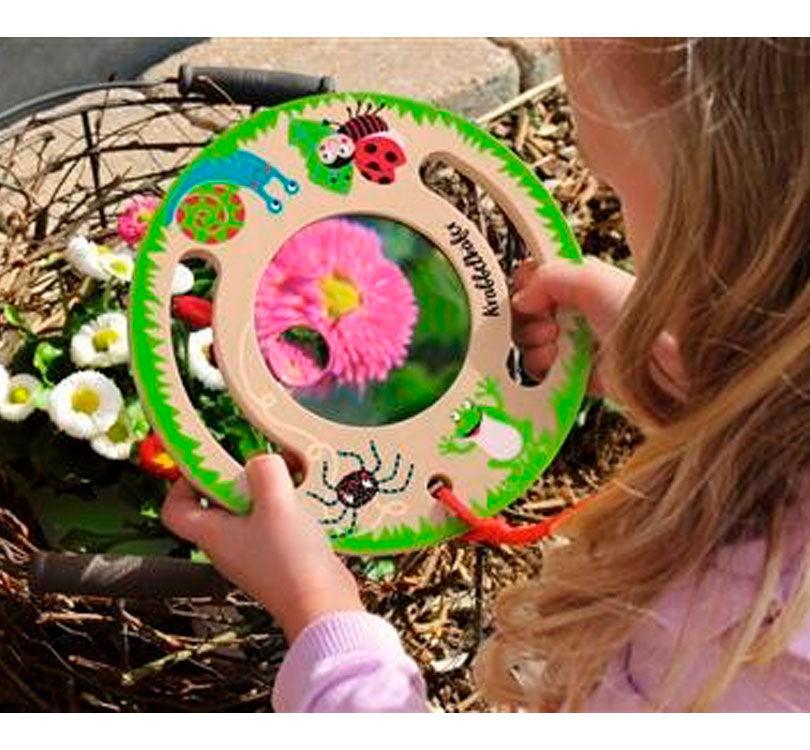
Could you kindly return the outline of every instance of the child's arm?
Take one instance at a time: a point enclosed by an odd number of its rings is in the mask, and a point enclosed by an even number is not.
[[[423,712],[428,710],[423,679],[414,661],[404,652],[396,630],[382,618],[363,612],[342,612],[322,617],[304,630],[294,642],[283,663],[274,685],[273,706],[277,712]]]
[[[245,468],[253,502],[251,514],[241,517],[217,507],[203,508],[194,489],[183,479],[175,484],[162,510],[163,523],[173,532],[199,546],[221,573],[263,604],[283,630],[291,646],[278,677],[274,695],[275,709],[283,711],[343,711],[350,712],[427,710],[424,686],[415,663],[406,655],[393,628],[382,619],[364,612],[354,577],[333,552],[321,527],[298,503],[286,465],[279,456],[267,455],[251,460]]]

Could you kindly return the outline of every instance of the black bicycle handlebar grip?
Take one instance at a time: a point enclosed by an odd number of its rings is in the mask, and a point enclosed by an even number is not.
[[[295,99],[321,93],[331,92],[335,90],[335,82],[333,78],[326,76],[319,77],[280,71],[270,71],[262,69],[198,66],[184,64],[179,67],[178,78],[178,88],[182,97],[192,93],[200,95],[212,103],[231,103],[255,106],[271,106]]]
[[[224,598],[231,588],[230,584],[216,572],[212,566],[169,557],[148,557],[117,555],[64,554],[44,552],[34,554],[31,563],[29,581],[32,592],[36,594],[56,593],[121,598],[156,599],[179,597],[201,597]]]

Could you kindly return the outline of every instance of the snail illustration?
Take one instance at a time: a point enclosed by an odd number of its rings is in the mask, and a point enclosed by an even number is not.
[[[240,150],[222,158],[207,158],[195,164],[181,176],[166,206],[166,223],[176,220],[184,234],[194,241],[206,244],[217,244],[233,239],[245,223],[245,207],[239,192],[239,188],[248,188],[260,197],[271,214],[279,214],[283,208],[282,202],[268,191],[268,186],[275,181],[280,182],[287,196],[294,196],[301,190],[298,182],[285,176],[282,172],[254,154]]]

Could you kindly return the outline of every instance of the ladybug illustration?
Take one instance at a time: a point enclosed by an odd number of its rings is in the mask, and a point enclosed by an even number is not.
[[[401,142],[400,136],[390,129],[387,123],[379,113],[384,109],[382,105],[374,109],[372,104],[367,105],[365,112],[360,104],[356,112],[347,109],[348,120],[341,124],[337,124],[337,129],[322,139],[318,145],[317,152],[319,161],[329,169],[339,169],[353,162],[363,177],[377,184],[383,185],[394,183],[397,168],[405,164],[407,160]],[[336,125],[325,120],[326,125]]]

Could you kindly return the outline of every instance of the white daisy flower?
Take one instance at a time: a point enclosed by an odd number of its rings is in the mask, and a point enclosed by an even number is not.
[[[215,364],[213,344],[213,329],[209,327],[192,332],[189,337],[188,348],[188,359],[190,372],[208,388],[214,390],[222,390],[226,387],[222,374]]]
[[[118,248],[114,249],[104,244],[98,244],[81,235],[77,235],[70,241],[66,250],[65,257],[72,266],[82,274],[100,281],[106,281],[112,279],[127,282],[131,280],[134,265],[133,252],[127,248]]]
[[[38,379],[28,374],[20,374],[9,378],[5,390],[5,394],[0,401],[0,418],[13,422],[21,422],[36,410],[39,396],[44,387]]]
[[[51,391],[48,409],[52,421],[67,434],[80,439],[89,439],[107,431],[115,424],[124,404],[122,395],[117,385],[108,377],[94,370],[78,371],[63,380]]]
[[[179,262],[175,269],[172,284],[171,295],[182,295],[190,292],[194,284],[194,275],[191,268]]]
[[[107,278],[126,283],[131,281],[134,269],[134,260],[132,252],[128,250],[105,253],[99,255],[100,266],[107,275]]]
[[[125,363],[129,360],[128,323],[125,314],[118,312],[106,313],[83,325],[71,339],[71,357],[75,365],[80,368],[93,367],[103,368]]]
[[[125,460],[129,458],[136,439],[125,410],[120,413],[115,423],[105,432],[91,439],[90,444],[93,450],[100,455],[111,460]]]

